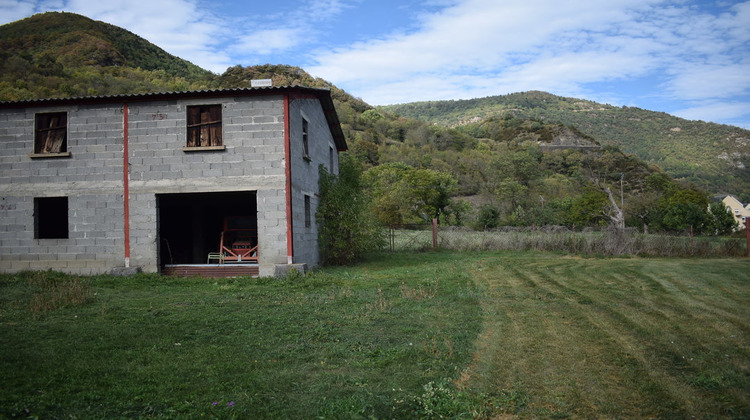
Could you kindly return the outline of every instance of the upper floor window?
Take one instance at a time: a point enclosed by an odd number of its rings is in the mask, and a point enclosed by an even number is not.
[[[222,135],[222,120],[221,105],[203,105],[199,106],[187,106],[187,147],[218,147],[223,146]]]
[[[303,156],[306,160],[310,160],[309,147],[309,124],[306,118],[302,118],[302,132],[303,152]]]
[[[67,112],[54,112],[52,113],[39,113],[35,115],[34,155],[44,155],[63,154],[67,152]]]

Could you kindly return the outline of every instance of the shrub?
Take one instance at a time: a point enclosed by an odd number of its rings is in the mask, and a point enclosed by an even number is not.
[[[320,202],[316,215],[320,225],[320,246],[324,264],[340,265],[352,263],[358,260],[368,252],[383,247],[385,243],[383,230],[375,223],[373,216],[369,212],[369,200],[363,191],[361,181],[362,170],[359,162],[347,155],[343,155],[340,163],[339,176],[329,173],[323,165],[319,166],[320,182]]]

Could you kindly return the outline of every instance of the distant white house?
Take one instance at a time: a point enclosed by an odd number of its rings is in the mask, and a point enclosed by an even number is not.
[[[744,205],[735,197],[731,195],[727,195],[721,200],[726,207],[732,214],[738,226],[734,229],[737,230],[744,229],[747,218],[750,217],[750,204]]]

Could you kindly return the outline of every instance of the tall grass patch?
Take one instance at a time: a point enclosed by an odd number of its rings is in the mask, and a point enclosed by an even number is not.
[[[642,234],[632,229],[622,231],[614,229],[573,231],[561,226],[546,226],[534,228],[523,228],[507,227],[485,231],[478,231],[457,227],[439,227],[438,244],[441,249],[460,251],[520,251],[529,250],[551,252],[562,252],[586,255],[600,255],[613,256],[634,255],[656,257],[741,257],[746,255],[746,240],[738,237],[716,237],[680,235]],[[393,251],[409,250],[414,251],[432,249],[432,234],[430,230],[390,230],[390,246]]]

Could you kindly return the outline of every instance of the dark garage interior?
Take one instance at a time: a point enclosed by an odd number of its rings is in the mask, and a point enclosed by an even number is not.
[[[257,233],[257,200],[255,191],[238,192],[157,194],[158,220],[157,224],[159,247],[159,264],[163,266],[169,264],[206,264],[208,253],[219,251],[219,243],[225,217],[242,216],[250,218],[252,227]]]

